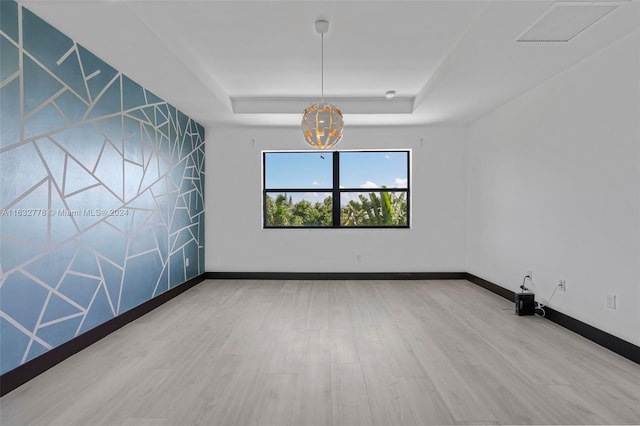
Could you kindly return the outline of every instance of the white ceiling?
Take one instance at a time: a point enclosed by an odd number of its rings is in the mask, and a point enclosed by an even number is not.
[[[21,3],[106,61],[204,125],[299,125],[303,107],[320,96],[320,37],[314,30],[314,20],[321,18],[330,20],[330,31],[325,37],[325,96],[338,104],[345,114],[345,125],[467,124],[640,27],[640,1],[611,2],[619,7],[566,43],[517,43],[518,37],[559,2],[535,0],[475,1],[244,1],[126,0],[92,1],[22,0]],[[384,98],[386,90],[395,90],[398,96],[391,101]]]

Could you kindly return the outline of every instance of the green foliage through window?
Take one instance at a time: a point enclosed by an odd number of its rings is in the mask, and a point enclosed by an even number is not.
[[[365,194],[359,193],[357,200],[351,200],[340,208],[340,222],[341,226],[407,226],[408,222],[406,192],[370,192]]]
[[[332,197],[328,196],[323,201],[312,203],[305,199],[299,201],[294,203],[291,196],[285,193],[274,196],[270,194],[266,195],[265,202],[266,226],[274,226],[278,227],[289,226],[332,226]]]

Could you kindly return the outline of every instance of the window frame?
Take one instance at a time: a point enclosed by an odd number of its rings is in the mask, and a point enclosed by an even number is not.
[[[331,187],[285,188],[266,188],[266,178],[267,170],[266,159],[268,153],[315,153],[319,151],[303,150],[262,150],[262,229],[411,229],[411,160],[412,153],[411,149],[365,149],[363,150],[341,150],[323,151],[324,155],[331,156],[333,181]],[[403,152],[407,154],[407,184],[405,188],[358,188],[346,187],[340,188],[340,153],[361,153]],[[404,192],[407,206],[407,213],[406,225],[380,225],[345,226],[341,224],[340,216],[341,210],[341,193],[363,193]],[[305,225],[299,226],[267,225],[267,197],[268,193],[330,193],[333,201],[332,212],[332,225]]]

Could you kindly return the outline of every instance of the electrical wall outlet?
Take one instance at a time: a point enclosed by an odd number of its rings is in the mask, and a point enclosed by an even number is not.
[[[607,297],[607,307],[611,309],[616,309],[616,295],[614,294],[608,294]]]
[[[564,280],[559,280],[558,285],[558,287],[559,291],[564,292],[566,292],[566,281]]]
[[[185,266],[188,267],[189,267],[189,258],[186,258],[185,261]]]

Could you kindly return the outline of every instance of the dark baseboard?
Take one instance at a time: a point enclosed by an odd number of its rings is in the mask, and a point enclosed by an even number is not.
[[[498,295],[515,303],[515,293],[512,291],[488,281],[469,273],[465,273],[465,279],[486,289]]]
[[[163,293],[134,308],[115,317],[82,334],[7,372],[0,376],[0,396],[3,396],[52,367],[92,344],[170,300],[204,280],[206,274],[202,274]]]
[[[443,280],[458,279],[462,280],[467,279],[467,274],[462,272],[410,272],[406,273],[394,272],[374,272],[370,273],[350,272],[338,272],[334,273],[318,272],[207,272],[204,274],[206,279],[250,279],[273,280]]]
[[[545,313],[545,318],[602,346],[636,363],[640,364],[640,347],[633,344],[560,312],[548,307],[544,307]],[[466,279],[515,303],[515,293],[507,289],[469,273],[466,273]]]
[[[545,313],[545,318],[586,338],[636,363],[640,364],[640,347],[578,320],[563,313],[548,307],[544,307]]]

